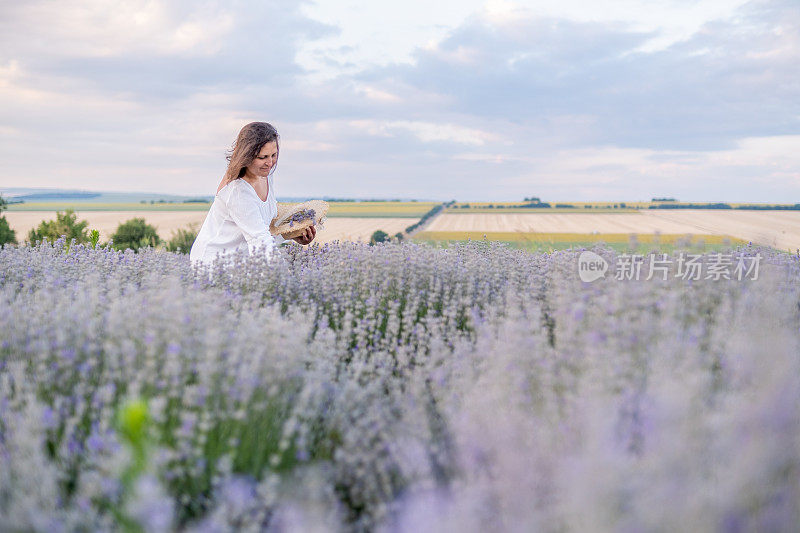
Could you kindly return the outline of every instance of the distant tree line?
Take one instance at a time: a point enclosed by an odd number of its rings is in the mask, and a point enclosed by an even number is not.
[[[770,205],[750,204],[746,204],[740,205],[735,207],[735,209],[750,210],[800,210],[800,203],[790,205]]]
[[[335,202],[339,203],[344,202],[416,202],[419,200],[413,199],[409,200],[395,199],[365,199],[343,198],[337,198],[323,197],[323,200],[329,202]]]
[[[745,204],[736,206],[732,206],[727,203],[684,203],[680,204],[666,204],[650,205],[648,209],[726,209],[749,210],[800,210],[800,204],[787,205],[773,204]]]
[[[665,204],[648,205],[648,209],[733,209],[728,203],[707,203],[703,204],[687,203],[669,203]]]
[[[421,226],[430,218],[441,212],[443,208],[450,207],[455,203],[455,200],[451,200],[451,201],[441,204],[435,206],[421,217],[420,220],[406,228],[406,233],[410,234]]]

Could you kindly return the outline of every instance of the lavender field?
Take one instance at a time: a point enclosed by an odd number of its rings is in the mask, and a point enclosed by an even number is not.
[[[662,279],[619,281],[611,275],[588,284],[578,279],[578,251],[533,254],[481,241],[441,249],[415,244],[330,244],[308,248],[284,247],[270,263],[258,256],[236,256],[207,270],[193,269],[186,255],[150,250],[120,252],[61,242],[0,250],[0,529],[43,531],[468,531],[791,531],[800,521],[800,264],[799,257],[750,246],[738,250],[747,257],[762,254],[758,279]],[[617,252],[599,247],[593,250],[612,264]]]

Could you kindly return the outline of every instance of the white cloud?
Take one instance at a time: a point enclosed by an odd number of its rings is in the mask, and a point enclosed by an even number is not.
[[[477,129],[451,124],[436,123],[419,121],[392,121],[356,120],[347,123],[351,126],[362,130],[374,136],[387,137],[392,137],[399,132],[409,132],[422,142],[448,142],[466,145],[481,146],[490,141],[496,141],[500,139],[498,135]]]
[[[210,4],[194,7],[192,3],[169,3],[146,0],[120,0],[113,2],[101,0],[61,0],[56,7],[53,3],[33,0],[19,3],[14,14],[18,21],[30,21],[31,25],[43,26],[47,33],[46,46],[41,40],[33,39],[27,44],[55,56],[112,57],[139,51],[163,55],[181,54],[200,55],[212,54],[219,50],[221,40],[232,30],[234,21],[232,14],[221,7]]]
[[[113,5],[95,0],[54,2],[31,1],[0,6],[0,184],[94,188],[203,194],[214,190],[225,164],[224,153],[244,123],[263,119],[277,125],[282,137],[278,195],[341,195],[444,198],[503,200],[538,194],[557,199],[634,199],[667,194],[690,200],[783,200],[800,196],[798,129],[800,118],[796,65],[800,59],[800,17],[790,0],[758,0],[733,13],[740,0],[669,1],[643,4],[634,0],[614,0],[588,7],[583,0],[508,2],[410,0],[404,4],[321,2],[301,9],[291,0],[212,2],[130,0]]]

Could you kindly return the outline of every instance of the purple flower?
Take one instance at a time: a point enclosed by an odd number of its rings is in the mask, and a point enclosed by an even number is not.
[[[88,448],[91,452],[95,453],[99,453],[105,448],[103,439],[96,433],[94,431],[89,437],[86,442]]]
[[[56,427],[57,423],[54,410],[50,406],[45,406],[42,412],[42,422],[45,429],[52,429]]]

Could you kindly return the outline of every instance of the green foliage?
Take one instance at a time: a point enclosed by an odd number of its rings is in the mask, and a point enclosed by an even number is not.
[[[10,226],[4,216],[0,216],[0,246],[8,243],[15,244],[17,243],[15,231]],[[7,203],[4,198],[0,194],[0,213],[7,208]]]
[[[404,240],[404,234],[401,232],[399,232],[395,234],[395,238],[398,242]]]
[[[122,530],[128,532],[140,532],[145,530],[125,512],[125,501],[129,500],[137,480],[148,468],[149,431],[152,424],[148,404],[142,399],[134,398],[128,400],[118,408],[116,420],[116,428],[124,444],[128,447],[130,454],[130,460],[120,477],[122,488],[122,505],[111,510]]]
[[[149,246],[155,247],[162,242],[161,238],[157,235],[155,228],[151,225],[147,224],[144,218],[133,218],[119,225],[116,232],[112,235],[113,247],[118,250],[124,250],[128,248],[135,250]]]
[[[185,254],[189,253],[198,233],[193,226],[179,229],[173,233],[169,241],[167,242],[166,249],[172,252],[180,252]]]
[[[62,236],[66,237],[67,243],[74,239],[79,243],[85,243],[89,241],[89,237],[87,228],[88,221],[77,222],[77,216],[72,209],[68,209],[64,212],[57,212],[56,216],[56,220],[44,221],[39,224],[38,228],[30,230],[28,236],[28,240],[32,243],[45,240],[53,242]]]
[[[94,229],[90,231],[90,237],[89,237],[92,248],[96,248],[98,244],[99,238],[100,235],[98,230]]]
[[[4,216],[0,217],[0,246],[10,243],[11,244],[15,244],[17,243],[15,231],[11,228]]]
[[[370,244],[374,244],[380,242],[385,242],[389,237],[387,233],[381,230],[376,230],[372,235],[370,240]]]

